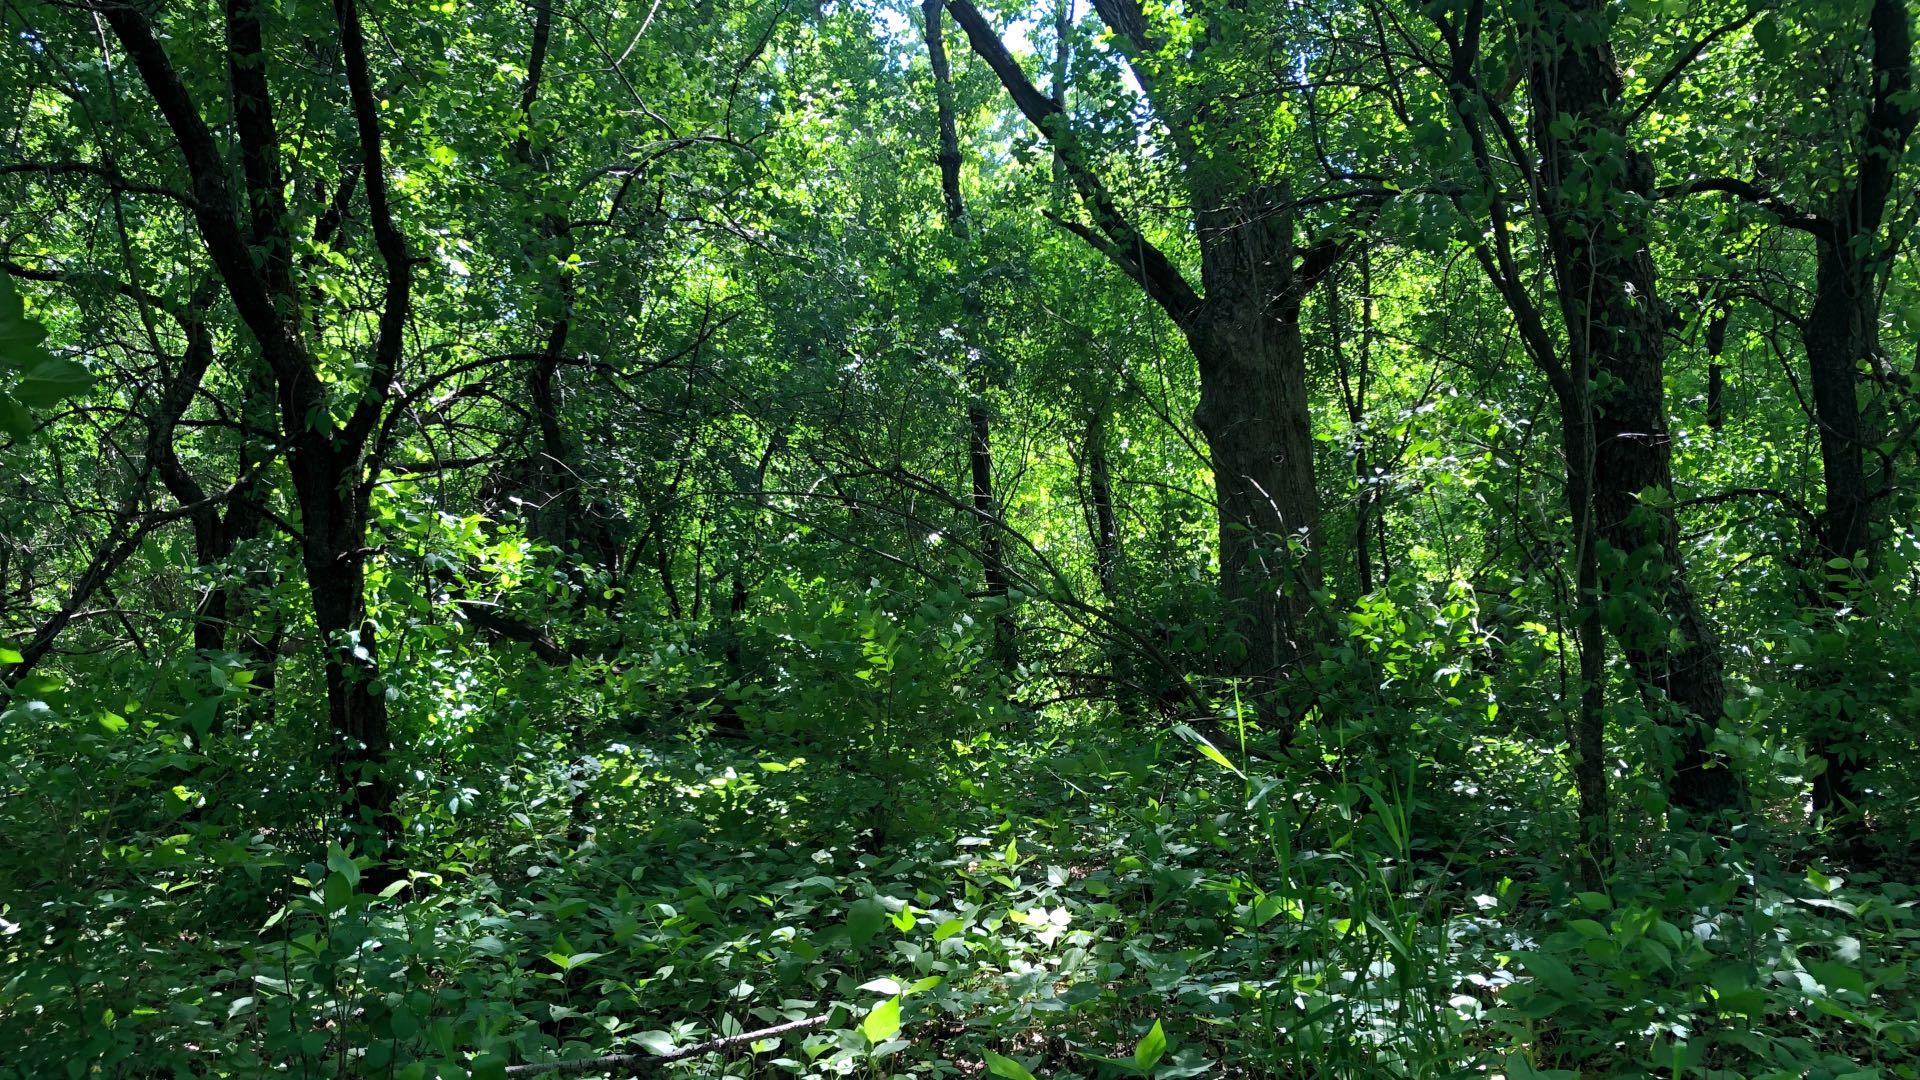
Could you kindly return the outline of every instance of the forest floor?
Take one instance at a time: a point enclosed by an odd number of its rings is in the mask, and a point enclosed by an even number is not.
[[[510,1066],[611,1053],[661,1054],[717,1037],[822,1016],[814,1030],[680,1063],[685,1075],[1021,1076],[1914,1076],[1915,1016],[1909,969],[1920,928],[1911,887],[1784,865],[1701,839],[1650,835],[1631,853],[1611,894],[1567,892],[1564,845],[1514,804],[1488,804],[1471,774],[1412,800],[1332,774],[1284,788],[1223,752],[1177,740],[1020,754],[984,738],[919,776],[891,776],[730,740],[692,738],[652,749],[615,744],[590,772],[553,772],[545,794],[470,825],[414,882],[371,893],[358,862],[336,847],[323,865],[296,866],[266,833],[231,835],[199,822],[75,886],[73,900],[99,930],[34,972],[31,950],[12,950],[0,977],[17,1003],[0,1032],[30,1054],[110,1063],[105,1075],[503,1077]],[[1477,801],[1474,833],[1459,836],[1449,800]],[[502,791],[539,786],[503,775]],[[1491,746],[1481,768],[1503,768]]]

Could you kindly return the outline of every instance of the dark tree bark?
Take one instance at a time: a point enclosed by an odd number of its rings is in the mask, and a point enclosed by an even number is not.
[[[1299,322],[1305,291],[1297,277],[1274,290],[1276,268],[1294,265],[1294,218],[1270,194],[1256,193],[1221,208],[1197,212],[1206,297],[1184,330],[1200,369],[1201,395],[1193,419],[1208,443],[1213,465],[1223,584],[1226,597],[1246,610],[1242,620],[1249,643],[1246,673],[1263,696],[1304,660],[1317,638],[1312,592],[1321,585],[1321,507],[1315,479],[1305,349]]]
[[[949,0],[948,8],[1023,115],[1046,136],[1089,221],[1054,217],[1137,282],[1181,330],[1197,362],[1201,392],[1194,418],[1212,455],[1223,593],[1248,648],[1233,669],[1252,684],[1254,697],[1289,736],[1295,713],[1277,699],[1283,683],[1323,636],[1310,593],[1320,585],[1321,512],[1314,476],[1305,351],[1298,322],[1303,300],[1346,247],[1333,239],[1300,245],[1297,209],[1283,185],[1268,184],[1256,165],[1226,154],[1203,162],[1188,130],[1195,118],[1154,76],[1165,45],[1152,35],[1143,10],[1131,0],[1101,0],[1095,5],[1168,129],[1171,145],[1188,165],[1204,296],[1121,212],[1099,178],[1058,101],[1039,92],[970,0]]]
[[[1708,315],[1705,344],[1709,359],[1708,384],[1706,396],[1706,421],[1710,430],[1718,433],[1724,429],[1726,419],[1724,353],[1731,312],[1725,302],[1715,302]]]
[[[367,505],[371,487],[364,460],[389,400],[411,302],[411,270],[406,242],[393,220],[388,200],[378,114],[356,0],[336,0],[334,7],[357,144],[353,147],[384,281],[366,384],[344,425],[331,422],[327,389],[302,335],[300,297],[291,272],[291,251],[259,11],[252,0],[228,0],[226,28],[235,125],[245,187],[243,226],[220,148],[143,11],[127,6],[108,7],[103,16],[132,60],[175,139],[189,175],[195,223],[225,286],[273,375],[293,492],[301,517],[301,551],[316,627],[323,641],[332,762],[344,792],[349,822],[370,824],[387,844],[397,840],[398,824],[392,813],[395,788],[385,768],[392,742],[375,630],[366,617]]]
[[[1543,211],[1570,353],[1585,357],[1595,380],[1604,386],[1594,397],[1594,509],[1597,536],[1612,550],[1602,555],[1603,579],[1610,598],[1630,606],[1616,627],[1623,651],[1670,733],[1676,760],[1667,783],[1671,800],[1694,813],[1728,810],[1741,802],[1741,786],[1724,758],[1709,747],[1726,708],[1721,651],[1690,587],[1670,505],[1641,502],[1642,492],[1671,493],[1672,473],[1664,387],[1664,328],[1642,206],[1653,193],[1650,165],[1628,140],[1621,96],[1622,78],[1611,47],[1609,9],[1603,0],[1535,0],[1533,64],[1528,76]]]
[[[1095,570],[1102,594],[1110,606],[1117,608],[1120,603],[1118,580],[1120,545],[1107,444],[1107,415],[1105,402],[1092,409],[1087,427],[1085,452],[1088,476],[1089,522],[1095,557]]]
[[[1880,280],[1894,253],[1880,235],[1899,166],[1920,114],[1913,103],[1911,18],[1904,0],[1873,0],[1868,22],[1869,66],[1868,113],[1856,160],[1815,237],[1817,258],[1813,304],[1801,327],[1820,442],[1825,504],[1817,520],[1816,564],[1811,573],[1815,604],[1842,619],[1877,557],[1891,462],[1869,464],[1868,453],[1886,434],[1874,416],[1863,416],[1860,400],[1866,381],[1887,366],[1879,346]],[[1846,819],[1845,830],[1856,834],[1863,805],[1862,773],[1871,760],[1867,740],[1840,693],[1830,693],[1834,705],[1816,723],[1808,749],[1827,764],[1813,785],[1813,812],[1831,819]],[[1816,686],[1837,691],[1847,678],[1844,669],[1814,673]]]
[[[1009,672],[1018,664],[1017,628],[1010,612],[1005,610],[1010,588],[1000,523],[1000,508],[994,492],[991,417],[987,400],[989,385],[984,357],[969,343],[967,429],[971,508],[977,521],[979,551],[986,594],[1004,608],[994,618],[994,659]],[[935,84],[938,126],[938,161],[947,227],[964,252],[970,249],[971,231],[961,186],[961,162],[949,61],[945,47],[941,13],[944,0],[923,0],[924,30]],[[964,341],[975,341],[984,314],[973,275],[963,268],[961,279]]]

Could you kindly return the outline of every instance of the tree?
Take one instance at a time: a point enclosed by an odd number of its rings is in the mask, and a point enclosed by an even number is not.
[[[1153,108],[1187,184],[1204,292],[1195,289],[1178,265],[1126,215],[1096,170],[1088,141],[1055,99],[1041,94],[977,8],[966,0],[946,6],[1024,117],[1044,136],[1083,204],[1088,222],[1062,217],[1058,223],[1098,250],[1135,281],[1181,331],[1200,369],[1200,399],[1193,421],[1206,438],[1213,461],[1221,582],[1247,646],[1238,672],[1253,681],[1256,698],[1273,706],[1282,681],[1301,673],[1303,661],[1324,631],[1316,628],[1313,593],[1321,585],[1321,512],[1315,474],[1305,348],[1298,323],[1305,299],[1353,241],[1343,229],[1303,243],[1299,210],[1286,176],[1272,173],[1248,118],[1207,105],[1208,83],[1176,79],[1171,73],[1188,64],[1231,71],[1252,45],[1216,23],[1178,50],[1150,25],[1143,9],[1127,0],[1096,4]]]
[[[331,395],[307,340],[304,298],[296,285],[278,131],[268,76],[270,60],[260,11],[252,0],[236,0],[226,10],[226,55],[236,138],[241,146],[245,224],[215,137],[148,16],[133,7],[111,7],[104,17],[130,58],[173,137],[190,184],[193,217],[215,267],[275,382],[281,430],[302,526],[301,550],[316,626],[323,638],[333,762],[347,798],[348,815],[393,839],[394,780],[384,770],[391,741],[385,692],[380,682],[377,630],[366,616],[367,512],[373,482],[367,459],[387,421],[411,306],[413,263],[389,202],[380,123],[358,9],[352,0],[334,5],[341,67],[353,121],[353,141],[344,157],[357,167],[384,286],[363,384],[338,423]]]

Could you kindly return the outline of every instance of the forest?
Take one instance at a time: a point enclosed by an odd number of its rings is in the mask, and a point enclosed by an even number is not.
[[[510,1077],[1920,1079],[1920,105],[1907,0],[0,0],[0,1078],[506,1080]]]

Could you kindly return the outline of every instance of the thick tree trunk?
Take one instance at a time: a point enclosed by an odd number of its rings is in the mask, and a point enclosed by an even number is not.
[[[1586,358],[1595,382],[1594,500],[1596,533],[1613,551],[1602,553],[1603,584],[1623,612],[1614,628],[1631,667],[1665,717],[1676,759],[1667,783],[1672,802],[1690,812],[1727,810],[1739,803],[1742,789],[1724,759],[1709,747],[1725,712],[1721,652],[1688,584],[1672,509],[1640,500],[1648,489],[1664,495],[1672,490],[1671,455],[1664,396],[1663,326],[1641,205],[1651,189],[1650,166],[1629,147],[1620,109],[1621,77],[1609,43],[1610,25],[1603,0],[1544,0],[1538,4],[1541,38],[1530,81],[1549,240],[1571,352]]]
[[[1820,243],[1814,303],[1802,327],[1820,443],[1825,503],[1816,523],[1815,561],[1808,574],[1811,606],[1837,617],[1849,604],[1860,572],[1850,568],[1858,557],[1871,554],[1874,500],[1869,492],[1864,450],[1867,439],[1858,402],[1857,365],[1870,354],[1877,311],[1870,283],[1856,261],[1830,241]],[[1813,782],[1812,803],[1814,813],[1831,819],[1856,813],[1861,796],[1860,777],[1864,760],[1855,718],[1840,692],[1845,673],[1835,665],[1810,673],[1809,684],[1826,703],[1817,707],[1807,749],[1826,766]]]
[[[311,605],[323,652],[335,777],[347,795],[347,808],[356,823],[391,841],[397,832],[391,814],[395,788],[383,765],[392,747],[386,694],[380,676],[375,628],[366,618],[365,575],[367,558],[365,516],[351,495],[358,459],[339,457],[320,435],[296,440],[290,452],[290,466],[302,521],[302,560],[309,587]]]
[[[1322,583],[1317,552],[1320,506],[1314,483],[1310,423],[1307,413],[1304,350],[1296,324],[1278,324],[1265,314],[1237,319],[1208,320],[1189,333],[1201,370],[1201,401],[1194,419],[1207,441],[1213,462],[1222,587],[1233,614],[1233,627],[1246,638],[1246,654],[1238,669],[1261,697],[1275,692],[1313,646],[1313,591]]]
[[[1237,667],[1263,701],[1273,696],[1314,643],[1312,591],[1320,587],[1320,501],[1315,483],[1305,361],[1297,301],[1273,299],[1289,282],[1277,279],[1291,263],[1291,222],[1272,206],[1243,204],[1228,211],[1202,214],[1203,267],[1208,297],[1186,334],[1199,366],[1201,392],[1193,419],[1208,443],[1213,461],[1223,594],[1233,610],[1232,626],[1246,641],[1245,657]]]
[[[1816,524],[1815,564],[1809,572],[1810,606],[1837,620],[1847,618],[1877,557],[1882,498],[1889,480],[1869,465],[1868,448],[1882,441],[1881,424],[1861,412],[1862,371],[1879,366],[1879,275],[1892,253],[1879,236],[1900,160],[1920,116],[1912,101],[1912,35],[1905,0],[1874,0],[1868,22],[1871,59],[1867,124],[1851,183],[1839,192],[1818,236],[1814,302],[1801,327],[1820,442],[1825,502]],[[1856,840],[1862,839],[1863,772],[1871,761],[1860,718],[1847,707],[1841,688],[1849,676],[1844,664],[1828,664],[1809,672],[1809,684],[1826,702],[1809,735],[1809,752],[1826,764],[1812,785],[1813,810]]]

